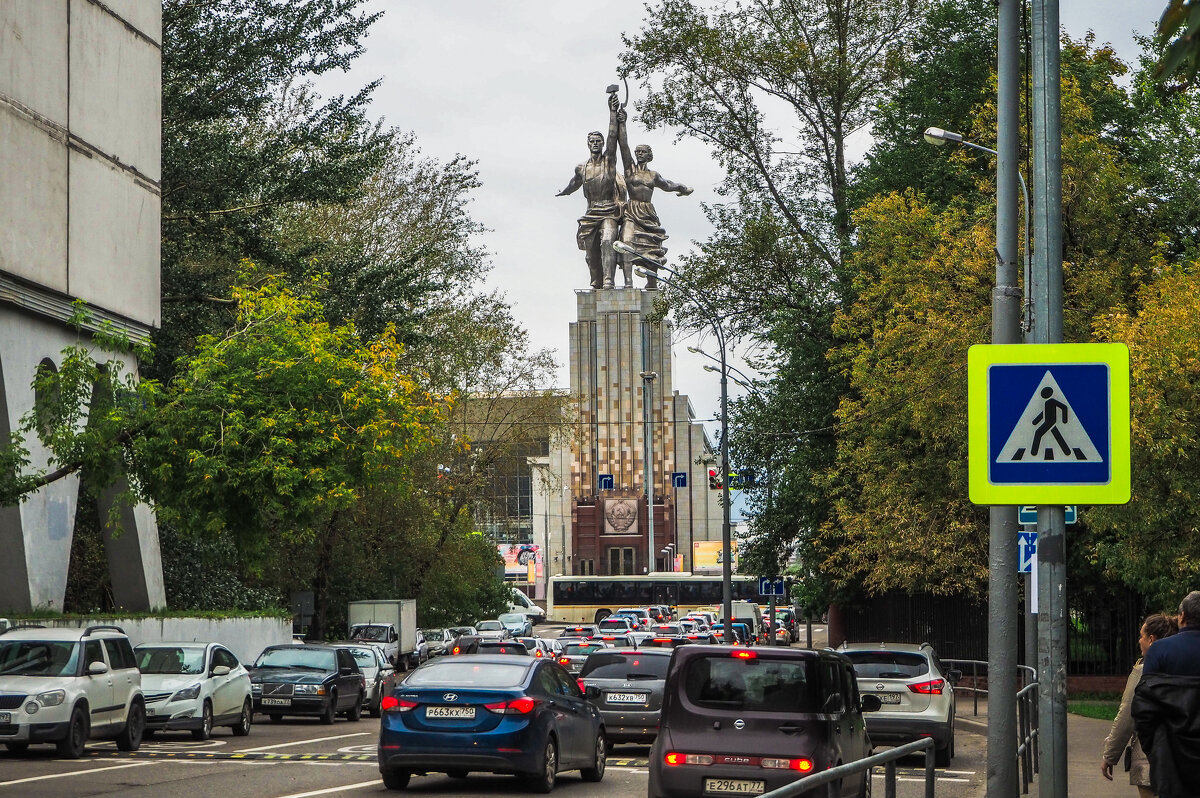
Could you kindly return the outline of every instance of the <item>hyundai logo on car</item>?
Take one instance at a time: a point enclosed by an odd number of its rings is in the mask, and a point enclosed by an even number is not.
[[[457,701],[458,695],[454,693],[447,693],[443,695],[443,700],[448,701]]]

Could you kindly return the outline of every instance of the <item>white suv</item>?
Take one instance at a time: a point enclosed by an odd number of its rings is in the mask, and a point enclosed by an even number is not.
[[[79,629],[29,627],[18,625],[0,633],[0,739],[11,752],[22,753],[33,743],[54,743],[61,758],[80,758],[88,738],[115,738],[118,748],[127,752],[139,749],[145,725],[145,708],[140,675],[129,639],[119,627],[100,625]]]

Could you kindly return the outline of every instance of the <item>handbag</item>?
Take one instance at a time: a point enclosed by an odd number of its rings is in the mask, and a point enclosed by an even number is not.
[[[1128,745],[1125,749],[1123,759],[1125,772],[1130,772],[1132,765],[1132,745]]]

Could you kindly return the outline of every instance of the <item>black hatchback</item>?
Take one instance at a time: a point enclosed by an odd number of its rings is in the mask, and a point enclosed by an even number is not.
[[[286,715],[316,715],[324,724],[332,724],[337,714],[344,714],[348,720],[359,721],[366,692],[365,679],[348,647],[305,645],[278,645],[267,647],[259,656],[251,670],[251,687],[255,712],[266,713],[274,722]]]
[[[692,644],[674,650],[666,683],[659,734],[650,753],[648,798],[691,798],[695,796],[758,795],[793,783],[806,775],[869,756],[871,747],[861,712],[877,710],[881,704],[875,696],[859,697],[856,680],[849,659],[834,652],[768,647],[754,649]],[[869,796],[869,776],[865,771],[862,776],[829,789],[830,796]]]
[[[579,675],[579,682],[588,701],[598,708],[604,722],[610,742],[650,742],[657,736],[665,682],[671,658],[671,650],[602,649],[589,654]]]

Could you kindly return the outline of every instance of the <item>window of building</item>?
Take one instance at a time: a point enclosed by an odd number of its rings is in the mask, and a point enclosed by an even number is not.
[[[634,547],[611,547],[607,549],[608,555],[608,575],[632,575],[636,573],[635,568],[636,560]]]

